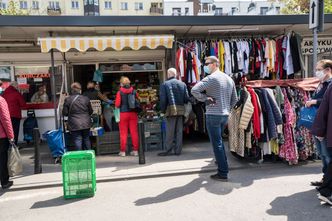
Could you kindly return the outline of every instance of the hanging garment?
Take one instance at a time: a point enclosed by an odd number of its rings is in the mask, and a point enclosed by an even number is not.
[[[220,40],[219,39],[218,48],[218,53],[220,64],[219,68],[221,72],[225,72],[225,61],[224,63],[225,56],[224,58],[225,51],[223,42]]]
[[[293,69],[294,73],[297,73],[301,71],[302,69],[301,64],[301,60],[300,56],[299,51],[297,40],[297,37],[292,33],[290,36],[290,46],[291,54],[293,65]]]
[[[234,40],[232,43],[232,73],[235,74],[233,73],[237,73],[239,72],[238,59],[238,51],[237,44]]]
[[[229,139],[229,145],[230,151],[237,153],[240,156],[244,157],[244,151],[245,137],[244,130],[240,129],[239,126],[241,113],[242,105],[241,105],[234,108],[232,109],[230,113],[228,121]]]
[[[260,109],[258,105],[257,98],[257,96],[252,88],[247,88],[247,89],[251,96],[251,101],[253,105],[254,109],[253,116],[252,122],[253,120],[253,134],[255,139],[259,139],[261,134],[260,128],[261,130],[260,123]]]
[[[228,41],[224,41],[225,57],[225,62],[224,66],[225,70],[224,70],[227,75],[231,75],[232,73],[232,61],[231,54],[230,43]]]
[[[177,49],[176,58],[176,68],[181,78],[183,78],[185,73],[184,70],[184,57],[183,50],[185,50],[181,47],[179,47],[178,51]]]
[[[250,52],[249,45],[248,41],[243,41],[242,44],[243,44],[242,46],[244,50],[243,57],[244,58],[243,61],[244,59],[243,73],[245,75],[249,74],[249,54]]]
[[[286,60],[285,66],[287,70],[287,74],[288,76],[292,74],[294,74],[293,60],[291,51],[290,42],[290,37],[291,33],[290,32],[287,36],[287,38],[285,38],[286,42],[286,51],[285,62]],[[284,48],[284,45],[283,46]]]

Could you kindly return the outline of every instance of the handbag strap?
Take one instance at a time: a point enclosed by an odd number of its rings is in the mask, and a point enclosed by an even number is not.
[[[77,95],[73,100],[70,105],[69,111],[68,114],[69,115],[71,111],[72,107],[72,106],[77,99],[80,95]]]

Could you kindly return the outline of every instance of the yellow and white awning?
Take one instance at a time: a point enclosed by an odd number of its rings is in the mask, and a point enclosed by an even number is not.
[[[159,46],[163,46],[166,48],[172,48],[173,44],[174,36],[172,35],[148,35],[144,36],[107,36],[101,37],[97,36],[91,37],[58,37],[38,38],[38,41],[41,47],[41,52],[46,53],[52,49],[56,49],[62,52],[66,52],[71,49],[75,49],[81,52],[84,52],[91,48],[93,48],[99,51],[103,51],[109,48],[119,51],[125,48],[130,48],[134,50],[138,50],[143,47],[147,47],[151,49],[155,49]]]

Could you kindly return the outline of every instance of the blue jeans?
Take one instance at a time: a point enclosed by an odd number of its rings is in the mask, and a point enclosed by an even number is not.
[[[91,144],[89,135],[90,129],[82,129],[84,130],[72,131],[71,132],[72,139],[75,145],[75,150],[90,150],[91,148]]]
[[[212,144],[215,156],[218,166],[218,173],[220,176],[227,177],[228,173],[228,167],[227,158],[224,147],[224,144],[222,140],[222,135],[224,128],[227,123],[228,119],[228,116],[216,115],[206,115],[206,124],[209,137]]]
[[[315,139],[315,144],[317,149],[317,153],[320,157],[322,161],[323,167],[322,171],[324,174],[325,175],[327,171],[328,164],[331,162],[332,158],[332,148],[328,148],[327,146],[326,139],[322,140],[324,141],[319,141],[316,137]]]

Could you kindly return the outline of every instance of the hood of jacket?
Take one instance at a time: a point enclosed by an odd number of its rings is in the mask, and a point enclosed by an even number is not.
[[[133,91],[134,90],[133,87],[125,88],[126,87],[121,87],[120,90],[122,93],[127,94],[131,94]]]

